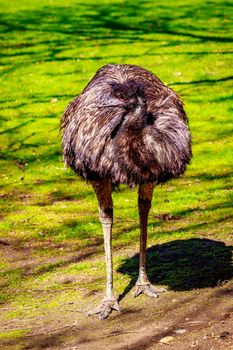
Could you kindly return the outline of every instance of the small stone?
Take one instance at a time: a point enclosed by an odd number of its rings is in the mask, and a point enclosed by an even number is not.
[[[186,332],[186,330],[184,329],[178,329],[174,331],[174,332],[178,334],[182,334]]]
[[[167,344],[174,340],[174,337],[172,336],[167,336],[161,339],[160,340],[159,342],[165,344]]]
[[[165,221],[169,221],[171,219],[171,215],[167,214],[163,214],[163,220]]]
[[[40,179],[38,179],[34,182],[37,184],[44,184],[44,180]]]
[[[167,192],[171,192],[177,189],[176,188],[175,186],[169,186],[171,187],[167,188],[166,192],[167,190]]]
[[[64,276],[57,278],[56,282],[60,284],[70,284],[74,282],[74,279],[70,276]]]
[[[54,103],[58,102],[58,99],[57,98],[53,98],[49,101],[52,103]]]
[[[222,331],[224,332],[221,332],[219,337],[221,338],[225,338],[229,336],[231,334],[227,331]]]
[[[190,346],[191,347],[196,347],[198,344],[198,342],[192,342]]]

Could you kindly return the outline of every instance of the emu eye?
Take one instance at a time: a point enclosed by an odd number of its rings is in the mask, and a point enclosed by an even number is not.
[[[148,112],[146,116],[146,123],[149,125],[153,125],[154,124],[154,120],[156,119],[151,112]]]

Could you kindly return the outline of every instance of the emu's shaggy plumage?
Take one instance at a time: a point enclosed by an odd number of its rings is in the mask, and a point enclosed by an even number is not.
[[[89,180],[97,179],[109,176],[114,184],[125,183],[131,186],[141,183],[154,181],[158,183],[164,182],[183,173],[191,155],[189,129],[187,125],[187,119],[182,103],[174,91],[168,88],[152,73],[140,67],[132,65],[106,65],[99,70],[81,94],[72,101],[67,108],[62,118],[63,140],[63,154],[66,164],[83,177]]]
[[[112,186],[124,183],[132,187],[138,184],[139,188],[138,204],[140,221],[140,259],[139,276],[136,284],[134,296],[143,293],[152,297],[156,297],[165,290],[151,285],[147,276],[146,265],[147,221],[155,184],[162,183],[183,173],[191,157],[190,138],[186,115],[182,103],[174,91],[167,87],[152,73],[140,67],[132,65],[106,65],[99,70],[81,94],[70,103],[65,112],[62,119],[63,138],[62,143],[64,160],[75,172],[91,182],[98,199],[100,219],[103,227],[105,253],[106,257],[107,280],[105,296],[100,306],[88,314],[99,314],[100,319],[107,318],[113,309],[119,310],[119,305],[113,291],[113,271],[111,242],[112,238],[113,206],[111,194]]]

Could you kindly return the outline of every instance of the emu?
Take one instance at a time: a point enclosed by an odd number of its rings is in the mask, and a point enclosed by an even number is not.
[[[62,144],[64,161],[73,171],[92,184],[98,200],[99,216],[103,231],[107,278],[105,295],[100,305],[95,309],[89,312],[89,315],[98,314],[100,319],[106,319],[113,310],[121,311],[113,289],[112,237],[113,215],[112,188],[121,184],[126,184],[132,188],[138,185],[138,203],[140,226],[140,262],[139,273],[134,292],[134,297],[142,293],[157,298],[166,289],[153,286],[147,276],[146,265],[147,225],[154,186],[160,184],[183,174],[191,157],[191,139],[188,124],[188,120],[181,101],[173,90],[165,85],[154,74],[139,66],[123,64],[107,65],[100,68],[79,96],[75,98],[67,107],[62,117],[61,128],[63,133]]]

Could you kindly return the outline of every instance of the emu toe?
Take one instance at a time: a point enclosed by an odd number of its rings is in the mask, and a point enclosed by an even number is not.
[[[133,294],[134,298],[141,294],[144,294],[150,297],[158,298],[160,293],[161,293],[168,291],[164,288],[160,288],[156,287],[151,284],[145,284],[139,285],[141,284],[136,284],[134,293]]]
[[[92,316],[93,315],[98,314],[99,319],[101,320],[105,319],[111,314],[112,310],[120,311],[120,307],[118,301],[115,299],[110,300],[106,300],[104,299],[100,305],[96,308],[88,312],[88,316]]]

